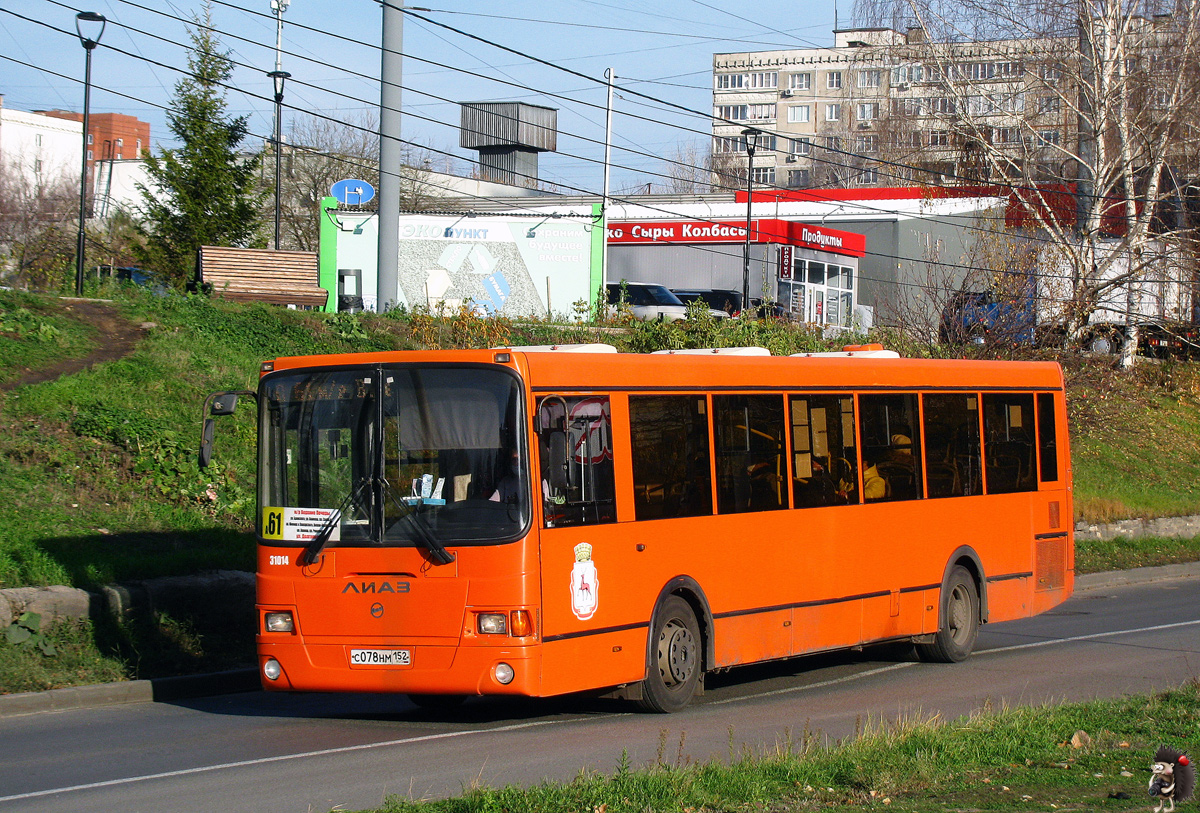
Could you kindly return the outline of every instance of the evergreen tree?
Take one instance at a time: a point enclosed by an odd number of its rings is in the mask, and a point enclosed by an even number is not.
[[[161,149],[159,155],[146,155],[147,173],[152,183],[138,186],[143,199],[141,234],[145,241],[139,252],[140,261],[164,281],[183,286],[194,278],[197,251],[201,245],[236,246],[265,246],[260,213],[257,171],[261,155],[248,158],[237,151],[248,132],[247,117],[232,117],[227,113],[224,86],[234,70],[228,51],[223,49],[212,28],[211,7],[206,4],[202,14],[193,18],[196,27],[188,29],[193,45],[188,58],[189,75],[179,81],[168,109],[167,126],[181,145],[176,149]]]

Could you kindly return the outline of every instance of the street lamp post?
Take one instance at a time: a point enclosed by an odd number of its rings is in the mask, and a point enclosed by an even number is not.
[[[85,260],[85,241],[86,203],[88,176],[88,145],[91,72],[92,52],[99,43],[106,24],[106,19],[103,15],[93,12],[81,12],[76,15],[77,35],[86,52],[85,67],[84,98],[82,128],[82,152],[80,190],[79,223],[77,246],[75,292],[77,296],[82,296]],[[84,31],[85,25],[90,33],[94,32],[94,36],[85,35]],[[99,29],[95,28],[95,24],[99,24]]]
[[[273,138],[275,157],[274,212],[274,249],[278,252],[280,245],[281,221],[281,117],[285,81],[290,77],[290,73],[280,70],[276,70],[266,74],[273,80],[274,86],[275,112],[275,124]]]
[[[746,230],[743,259],[742,314],[750,313],[749,283],[750,251],[752,220],[753,161],[760,132],[751,127],[742,131],[743,138],[748,158],[747,177],[747,201]]]

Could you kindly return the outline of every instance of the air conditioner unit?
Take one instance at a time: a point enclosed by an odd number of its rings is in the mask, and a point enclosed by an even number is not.
[[[785,156],[785,163],[794,163],[798,160],[796,155],[789,154]]]
[[[902,82],[895,86],[895,90],[900,91],[905,91],[909,90],[910,86],[909,82]]]
[[[784,89],[780,91],[782,97],[791,97],[795,94],[793,89]]]
[[[858,124],[858,129],[866,130],[871,128],[873,124],[869,121],[865,121]]]

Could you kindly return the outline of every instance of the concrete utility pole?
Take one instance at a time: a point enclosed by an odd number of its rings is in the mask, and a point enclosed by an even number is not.
[[[379,169],[377,300],[377,311],[382,312],[399,301],[398,277],[400,186],[400,178],[403,153],[401,141],[401,104],[403,5],[401,0],[385,0],[382,4],[382,38]]]

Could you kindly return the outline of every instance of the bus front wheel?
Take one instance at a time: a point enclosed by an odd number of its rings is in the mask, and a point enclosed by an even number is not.
[[[980,622],[980,602],[975,580],[967,569],[959,565],[951,569],[941,590],[939,622],[939,629],[932,643],[917,645],[918,654],[924,661],[947,663],[963,661],[972,652],[978,635]]]
[[[696,616],[688,602],[678,596],[670,596],[663,603],[654,617],[646,677],[643,683],[640,705],[643,710],[658,713],[669,713],[681,710],[688,705],[696,693],[702,672],[702,640]]]

